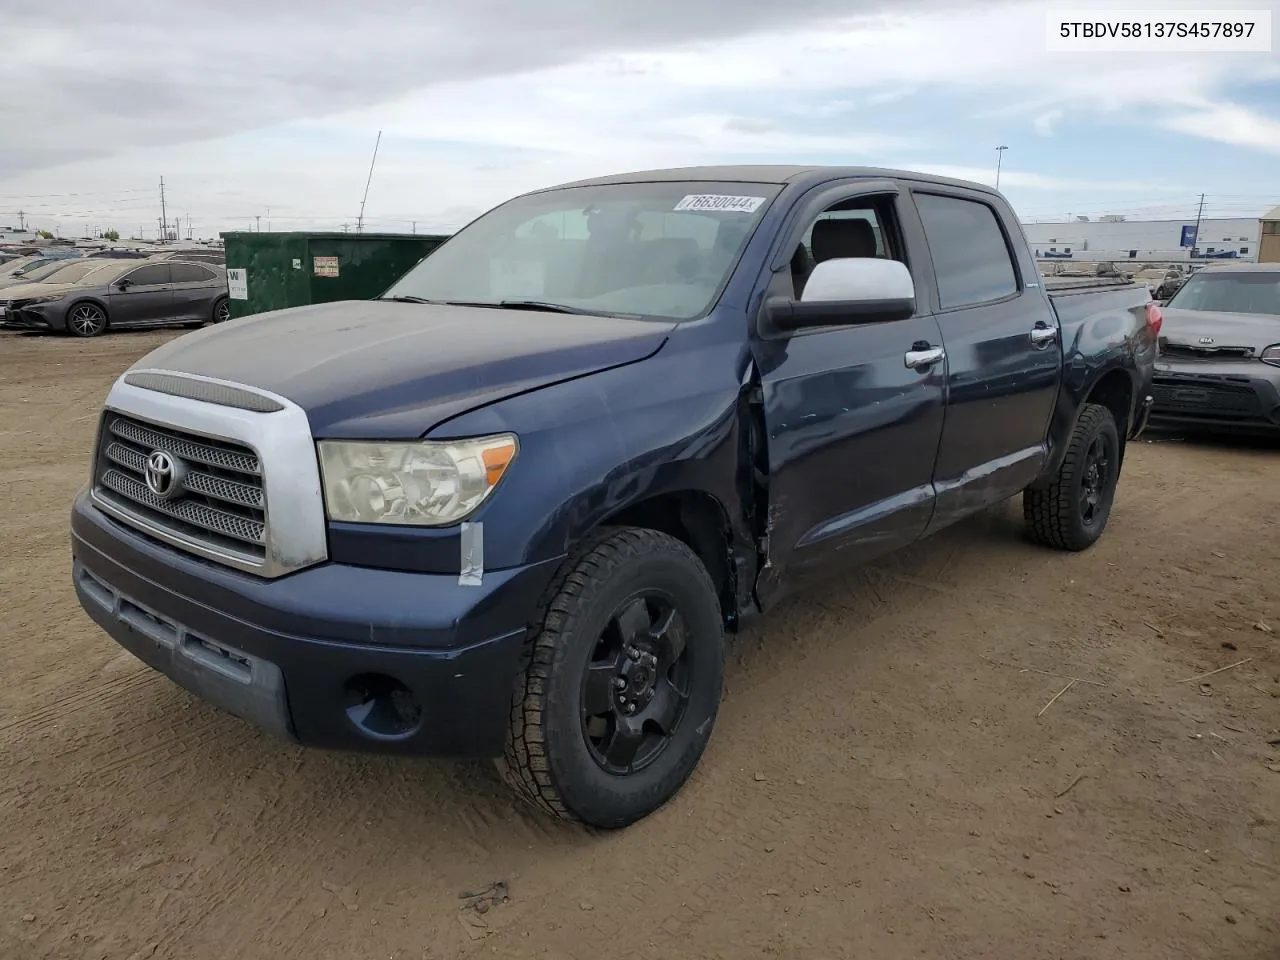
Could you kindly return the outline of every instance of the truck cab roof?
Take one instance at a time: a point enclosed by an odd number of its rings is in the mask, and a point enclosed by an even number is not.
[[[862,166],[822,165],[745,165],[713,165],[667,168],[620,173],[559,184],[532,193],[576,187],[628,183],[675,181],[706,181],[760,183],[795,186],[805,188],[833,181],[858,178],[903,180],[965,188],[1000,196],[991,186],[975,182],[930,175],[916,171]]]

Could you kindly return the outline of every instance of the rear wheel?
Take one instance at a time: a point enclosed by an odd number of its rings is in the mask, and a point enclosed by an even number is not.
[[[230,319],[229,299],[224,297],[216,301],[213,307],[211,319],[214,324],[223,323]]]
[[[76,337],[95,337],[104,332],[107,326],[107,317],[105,311],[96,304],[89,302],[82,302],[73,305],[67,314],[67,332]]]
[[[723,623],[717,592],[703,564],[685,544],[663,533],[636,528],[615,528],[592,540],[567,561],[553,586],[535,629],[528,664],[514,692],[506,752],[499,766],[514,791],[546,813],[607,829],[625,826],[651,813],[672,797],[688,779],[709,741],[720,699],[723,673]]]
[[[1113,415],[1105,406],[1087,403],[1082,412],[1068,445],[1063,461],[1052,483],[1042,489],[1029,489],[1023,494],[1024,516],[1031,536],[1039,542],[1062,550],[1077,551],[1086,549],[1099,539],[1108,521],[1119,477],[1121,458],[1120,438]]]

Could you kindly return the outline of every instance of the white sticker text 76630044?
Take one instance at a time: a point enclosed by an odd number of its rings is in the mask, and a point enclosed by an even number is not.
[[[754,213],[765,201],[765,197],[721,195],[686,195],[674,206],[674,211],[698,211]]]

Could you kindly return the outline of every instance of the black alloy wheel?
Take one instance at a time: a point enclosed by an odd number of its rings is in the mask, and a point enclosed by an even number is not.
[[[581,704],[582,731],[593,759],[606,772],[622,776],[646,768],[667,749],[686,714],[689,698],[691,668],[686,648],[686,627],[670,596],[650,590],[629,598],[613,613],[583,674]]]
[[[91,302],[82,302],[73,305],[67,315],[66,323],[68,332],[73,336],[85,338],[95,337],[104,332],[107,326],[107,318],[103,309]]]

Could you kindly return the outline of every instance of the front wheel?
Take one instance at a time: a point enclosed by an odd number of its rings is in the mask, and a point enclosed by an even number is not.
[[[685,544],[665,534],[647,529],[614,528],[593,539],[566,561],[535,624],[528,664],[514,691],[506,751],[499,765],[507,782],[525,799],[548,814],[602,828],[620,828],[643,818],[669,800],[689,778],[709,740],[721,697],[724,655],[723,622],[717,592],[703,564]]]
[[[212,323],[217,324],[227,322],[230,318],[229,299],[224,297],[217,300],[213,307],[211,318]]]
[[[1032,538],[1045,545],[1068,551],[1083,551],[1099,539],[1108,521],[1118,482],[1121,462],[1121,444],[1115,420],[1109,409],[1098,404],[1086,404],[1071,437],[1063,460],[1053,481],[1044,489],[1027,489],[1023,495],[1024,517]]]
[[[84,338],[95,337],[104,332],[107,326],[107,317],[104,310],[96,304],[88,302],[74,304],[67,315],[67,330],[71,335]]]

